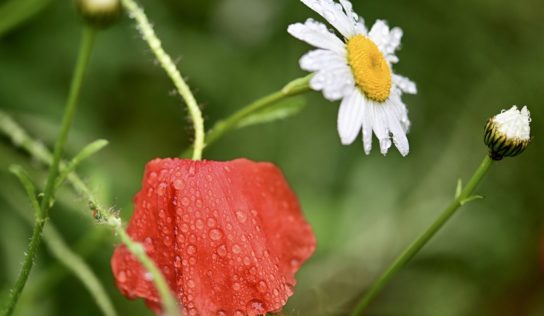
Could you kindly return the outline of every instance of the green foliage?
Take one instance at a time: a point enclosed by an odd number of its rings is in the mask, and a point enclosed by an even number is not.
[[[305,97],[295,97],[282,101],[278,102],[272,106],[259,110],[248,115],[240,120],[237,125],[237,128],[241,128],[259,124],[270,123],[279,120],[285,119],[295,115],[299,113],[307,104]]]

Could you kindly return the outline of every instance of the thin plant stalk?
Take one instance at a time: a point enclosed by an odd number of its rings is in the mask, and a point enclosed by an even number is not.
[[[89,61],[93,46],[95,35],[95,31],[90,28],[85,28],[83,32],[75,69],[71,84],[69,96],[66,105],[59,136],[56,141],[55,148],[44,193],[36,218],[30,243],[20,272],[14,286],[10,292],[9,298],[5,307],[2,311],[2,315],[12,315],[20,295],[25,285],[33,265],[36,254],[40,244],[42,232],[48,215],[48,211],[51,205],[55,185],[55,181],[59,171],[60,163],[64,148],[73,119],[75,112],[85,72]]]
[[[424,247],[427,243],[444,225],[455,213],[461,206],[479,197],[472,195],[476,187],[481,181],[488,171],[493,161],[487,154],[486,156],[466,186],[456,194],[456,198],[451,203],[436,219],[429,227],[406,248],[387,268],[375,281],[364,295],[358,302],[350,316],[355,316],[362,315],[365,310],[372,301],[396,274],[402,268]]]
[[[272,106],[285,99],[310,91],[311,89],[309,84],[312,74],[310,75],[292,80],[281,89],[275,92],[258,99],[224,119],[219,121],[206,133],[205,140],[205,149],[230,131],[237,128],[240,122],[252,114]],[[180,155],[182,157],[187,157],[191,148],[189,148]]]
[[[200,160],[202,157],[202,152],[204,148],[204,122],[201,111],[192,92],[169,55],[164,50],[160,40],[155,33],[152,26],[144,12],[134,0],[121,0],[123,5],[129,16],[135,20],[142,37],[149,47],[157,59],[160,65],[164,70],[172,81],[177,91],[184,100],[188,108],[194,129],[193,160]]]

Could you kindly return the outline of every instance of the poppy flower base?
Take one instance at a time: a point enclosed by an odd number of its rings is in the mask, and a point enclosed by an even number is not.
[[[142,243],[148,255],[157,264],[187,315],[260,315],[281,310],[292,293],[296,282],[294,275],[304,261],[313,253],[316,243],[314,234],[303,216],[297,199],[279,169],[270,163],[259,163],[243,159],[226,162],[185,160],[181,159],[155,159],[147,164],[141,190],[135,197],[135,210],[126,230],[134,240]],[[124,295],[130,298],[143,298],[156,313],[161,313],[161,301],[150,276],[122,244],[115,249],[111,262],[113,272],[118,287]]]

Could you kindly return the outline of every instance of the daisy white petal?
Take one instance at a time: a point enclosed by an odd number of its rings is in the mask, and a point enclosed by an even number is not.
[[[292,24],[288,27],[288,31],[291,35],[316,47],[326,49],[340,53],[344,52],[344,43],[337,37],[327,29],[325,25],[308,18],[304,24],[300,23]]]
[[[339,54],[333,51],[322,49],[317,49],[309,52],[304,55],[300,60],[300,66],[303,70],[310,71],[318,71],[328,67],[332,64],[338,64],[345,65],[345,61],[346,59],[345,54]]]
[[[409,151],[409,144],[406,136],[406,132],[397,117],[396,104],[389,104],[383,107],[386,112],[386,115],[388,126],[392,135],[393,141],[395,145],[401,154],[402,156],[406,156]]]
[[[346,95],[348,91],[354,88],[354,84],[348,65],[336,65],[333,67],[325,68],[315,73],[315,74],[310,81],[311,88],[318,91],[322,91],[325,98],[331,101],[335,101],[340,99]]]
[[[355,139],[361,129],[364,109],[364,99],[358,89],[353,89],[350,94],[345,97],[341,103],[338,115],[337,127],[341,140],[342,144],[347,145],[351,144]]]
[[[412,94],[416,94],[417,92],[417,88],[415,83],[409,79],[403,76],[399,75],[393,74],[392,79],[394,84],[404,93]]]
[[[332,0],[300,0],[307,6],[323,17],[346,38],[351,37],[355,32],[353,17],[345,13],[342,6]]]

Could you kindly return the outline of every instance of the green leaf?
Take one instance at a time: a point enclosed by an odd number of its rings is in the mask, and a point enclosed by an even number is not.
[[[83,148],[70,162],[67,166],[61,168],[61,172],[57,178],[55,185],[55,189],[58,189],[62,184],[68,175],[73,172],[82,161],[88,158],[102,149],[108,145],[108,141],[104,140],[96,140]]]
[[[264,109],[252,113],[245,117],[239,121],[236,127],[241,128],[253,125],[268,123],[274,121],[284,119],[288,117],[292,116],[300,112],[306,105],[306,99],[303,97],[294,97],[296,98],[291,98],[273,105]]]
[[[35,187],[26,171],[22,167],[18,165],[13,165],[9,167],[9,171],[15,175],[19,180],[23,186],[30,200],[32,206],[35,212],[36,218],[41,218],[42,212],[36,196],[36,191]]]
[[[483,196],[478,195],[475,195],[468,197],[460,201],[460,204],[461,206],[474,200],[481,199],[483,199]]]

